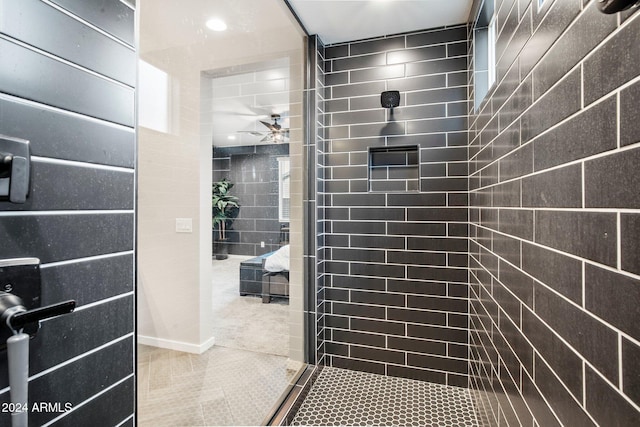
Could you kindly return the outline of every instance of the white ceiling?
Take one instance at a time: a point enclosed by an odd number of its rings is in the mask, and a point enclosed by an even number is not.
[[[296,24],[283,0],[139,0],[141,27],[145,30],[140,32],[140,45],[143,53],[177,47],[183,47],[206,43],[210,44],[218,42],[239,50],[244,50],[243,42],[248,39],[250,43],[260,45],[266,34],[273,32],[290,33]],[[206,28],[205,24],[207,20],[215,17],[227,22],[228,28],[225,32],[214,32]],[[277,51],[277,45],[270,48]]]
[[[463,23],[467,23],[473,0],[310,0],[287,0],[297,15],[310,34],[317,34],[325,44],[332,44],[341,42],[358,40]]]

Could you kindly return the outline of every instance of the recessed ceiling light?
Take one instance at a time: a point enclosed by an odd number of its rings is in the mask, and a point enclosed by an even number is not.
[[[234,135],[229,135],[227,138],[230,140],[235,140],[236,138],[236,136]]]
[[[222,20],[218,18],[211,18],[206,22],[206,26],[210,29],[214,31],[225,31],[227,28],[227,24]]]

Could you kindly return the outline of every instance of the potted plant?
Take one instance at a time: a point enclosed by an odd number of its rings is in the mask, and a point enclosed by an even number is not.
[[[228,257],[228,240],[227,231],[231,226],[234,219],[238,216],[240,206],[238,202],[238,197],[230,195],[228,191],[235,185],[225,178],[220,181],[213,183],[212,192],[212,212],[214,227],[218,229],[218,236],[216,248],[216,259],[223,260]]]

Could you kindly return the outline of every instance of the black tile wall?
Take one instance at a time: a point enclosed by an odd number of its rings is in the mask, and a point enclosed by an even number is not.
[[[52,164],[44,162],[34,161],[32,165],[31,175],[34,183],[31,188],[31,196],[26,203],[18,205],[5,205],[6,210],[20,210],[24,211],[43,210],[66,210],[70,209],[93,210],[106,210],[115,205],[128,210],[133,209],[134,200],[132,196],[134,183],[133,174],[116,171],[82,167],[72,167],[68,165]],[[66,197],[60,197],[60,193],[66,195]],[[56,177],[55,181],[48,178]]]
[[[635,103],[640,96],[640,83],[636,82],[636,83],[627,88],[620,93],[621,112],[620,121],[620,141],[621,145],[629,145],[640,141],[640,111],[635,107]]]
[[[126,420],[133,411],[134,402],[129,398],[133,394],[135,385],[133,378],[125,380],[90,402],[59,421],[54,425],[62,427],[66,426],[73,427],[83,425],[124,425],[119,423],[123,420]],[[133,420],[129,420],[131,424],[123,424],[133,426]]]
[[[80,215],[14,215],[0,216],[0,239],[4,242],[0,249],[0,257],[5,258],[34,256],[39,258],[42,263],[65,261],[84,257],[104,255],[119,252],[133,251],[133,242],[131,235],[133,228],[133,213],[98,214],[88,211]],[[9,202],[0,202],[1,207]],[[91,236],[91,239],[84,239],[84,236]]]
[[[30,425],[41,425],[52,422],[56,425],[132,425],[135,408],[134,345],[134,299],[135,131],[134,126],[135,64],[134,31],[135,11],[119,0],[106,0],[99,3],[76,0],[55,0],[51,2],[0,0],[3,16],[0,20],[0,58],[0,128],[5,135],[30,140],[32,154],[31,196],[23,206],[0,201],[0,258],[39,257],[42,263],[42,305],[48,305],[72,298],[77,301],[75,313],[43,322],[37,336],[30,342],[30,402],[72,404],[71,412],[31,412]],[[0,356],[0,381],[4,389],[7,384],[7,363],[4,351]],[[10,425],[9,414],[4,411],[0,416],[0,425]],[[0,401],[9,401],[9,392],[0,393]]]
[[[135,52],[125,45],[114,43],[106,36],[49,6],[34,0],[28,0],[20,2],[6,1],[2,1],[3,13],[13,18],[2,21],[2,29],[3,33],[32,45],[37,46],[44,51],[114,79],[131,86],[135,85]],[[53,38],[47,31],[33,31],[33,27],[45,28],[48,26],[58,28]],[[80,41],[72,44],[60,42],[74,38]]]
[[[325,173],[322,183],[324,207],[325,298],[326,310],[324,364],[457,385],[467,385],[468,348],[467,191],[467,27],[462,26],[334,45],[324,47],[324,81],[329,95],[322,103],[326,111],[324,163],[318,166]],[[401,191],[392,183],[405,180],[407,170],[385,170],[388,187],[380,186],[379,175],[367,174],[368,148],[389,147],[418,147],[420,191],[407,191],[403,181]],[[380,106],[380,91],[400,90],[401,105],[391,113]],[[376,178],[376,192],[369,192],[368,178]]]
[[[7,135],[20,135],[31,142],[32,155],[51,158],[132,168],[134,164],[135,134],[133,129],[113,125],[107,122],[88,120],[80,120],[61,111],[49,108],[43,105],[31,104],[24,104],[14,99],[0,99],[0,113],[3,125],[3,133]],[[32,126],[29,124],[38,122],[40,126]]]
[[[95,259],[79,263],[57,265],[41,269],[43,296],[47,301],[61,301],[74,298],[79,305],[91,303],[133,291],[134,276],[131,267],[134,263],[133,254],[126,253],[121,255]]]
[[[637,168],[640,152],[638,125],[638,50],[631,47],[640,33],[640,14],[606,16],[597,10],[595,1],[547,0],[538,12],[538,2],[527,0],[497,0],[496,5],[498,24],[497,81],[478,111],[469,116],[469,184],[470,347],[469,384],[485,413],[486,425],[570,426],[607,425],[627,426],[639,424],[637,362],[640,351],[640,330],[635,324],[640,312],[637,307],[640,268],[637,255],[640,232]]]
[[[134,47],[135,41],[135,14],[133,10],[122,2],[118,1],[102,1],[99,8],[95,8],[95,4],[81,0],[53,0],[52,2],[67,10],[73,14],[85,20],[118,38],[129,45]],[[133,0],[132,4],[136,4]]]
[[[281,237],[280,228],[288,223],[281,223],[279,219],[278,202],[278,157],[289,156],[289,144],[272,144],[270,145],[234,147],[214,147],[213,170],[213,183],[225,178],[234,184],[231,193],[239,198],[240,209],[238,216],[227,233],[230,241],[229,250],[230,254],[257,256],[279,249]],[[216,243],[214,238],[214,254]],[[264,241],[264,248],[260,245]]]
[[[24,48],[5,39],[0,42],[0,47],[7,62],[0,70],[0,92],[78,113],[131,127],[134,123],[134,93],[132,89],[88,73],[82,69],[74,67],[44,54]],[[27,75],[19,71],[28,68],[32,72]],[[111,102],[103,102],[107,98]]]
[[[621,213],[620,218],[620,262],[622,270],[625,270],[636,274],[636,275],[640,274],[640,260],[637,255],[640,250],[640,216],[636,213]]]

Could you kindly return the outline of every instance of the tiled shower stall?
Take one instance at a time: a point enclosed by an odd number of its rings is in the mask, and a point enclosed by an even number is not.
[[[467,315],[468,311],[467,234],[467,25],[446,30],[329,46],[324,51],[325,138],[324,165],[324,311],[324,358],[328,365],[463,386],[467,385],[468,349]],[[386,147],[418,148],[420,191],[369,191],[374,171],[370,164],[370,148]],[[401,106],[391,111],[380,108],[380,93],[388,88],[402,91]],[[389,167],[390,182],[401,178],[406,169]]]
[[[474,41],[472,24],[325,46],[315,37],[308,97],[316,139],[306,152],[311,165],[317,165],[316,196],[306,206],[317,218],[317,240],[307,245],[308,255],[318,256],[309,273],[317,278],[316,298],[309,314],[315,322],[317,361],[324,365],[471,388],[482,421],[489,425],[624,425],[640,424],[640,405],[638,303],[640,291],[638,247],[640,225],[637,165],[640,159],[639,66],[640,18],[631,11],[608,16],[598,12],[594,1],[572,0],[541,1],[497,0],[495,6],[496,32],[496,81],[477,111],[474,107]],[[375,173],[372,151],[382,147],[419,151],[419,159],[408,168],[419,173],[420,191],[375,191],[370,182]],[[380,107],[381,91],[400,90],[402,104],[391,111]],[[403,168],[386,168],[388,181],[407,179],[406,162]],[[475,1],[471,16],[476,16],[481,2]]]

